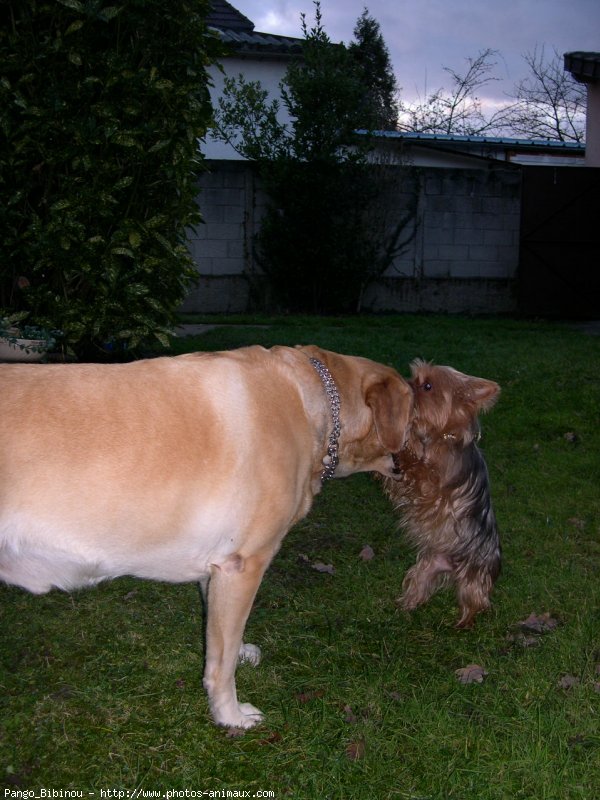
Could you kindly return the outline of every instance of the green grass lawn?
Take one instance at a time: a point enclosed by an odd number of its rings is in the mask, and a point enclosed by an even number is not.
[[[90,591],[34,597],[16,588],[0,587],[1,643],[0,785],[17,795],[27,789],[99,791],[178,792],[251,793],[270,791],[275,798],[399,798],[449,800],[597,800],[600,789],[600,339],[550,323],[442,317],[395,317],[259,319],[265,327],[239,325],[215,329],[198,338],[175,341],[174,351],[229,348],[255,343],[266,345],[308,343],[389,363],[407,375],[409,361],[418,356],[500,382],[503,392],[497,407],[483,419],[483,441],[504,550],[503,571],[493,595],[493,607],[470,632],[454,630],[457,612],[451,593],[441,593],[410,616],[395,606],[404,572],[414,559],[398,529],[392,509],[369,474],[327,484],[308,517],[290,532],[261,586],[245,637],[263,648],[263,664],[238,669],[238,696],[266,712],[264,725],[237,737],[210,724],[202,684],[202,612],[196,587],[120,579]],[[532,613],[549,615],[560,623],[551,632],[522,641],[514,626]],[[459,684],[454,671],[469,664],[479,664],[489,673],[482,684]],[[333,576],[310,568],[317,560],[335,567]],[[365,543],[375,550],[370,562],[358,557]]]

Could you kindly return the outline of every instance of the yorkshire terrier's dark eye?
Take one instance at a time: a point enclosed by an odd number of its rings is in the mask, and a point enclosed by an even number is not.
[[[422,385],[422,389],[427,392],[431,391],[432,387],[432,384],[428,382],[424,382]]]

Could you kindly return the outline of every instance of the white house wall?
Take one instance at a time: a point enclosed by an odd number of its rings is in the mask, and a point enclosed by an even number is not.
[[[238,58],[229,58],[222,61],[223,72],[212,64],[208,69],[212,84],[210,91],[212,106],[216,107],[217,101],[223,92],[225,77],[237,78],[242,74],[246,82],[259,82],[269,95],[269,102],[276,99],[281,100],[280,84],[286,73],[288,62],[273,60],[254,60]],[[241,160],[241,156],[229,145],[216,139],[209,133],[205,142],[201,142],[200,148],[207,159],[230,160]],[[285,108],[281,103],[278,118],[284,125],[291,120]]]

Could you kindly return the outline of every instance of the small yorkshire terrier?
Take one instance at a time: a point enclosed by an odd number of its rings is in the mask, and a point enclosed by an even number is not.
[[[484,458],[477,445],[480,435],[478,413],[493,407],[501,389],[495,382],[465,375],[448,366],[436,366],[417,360],[411,364],[412,378],[409,382],[414,393],[414,410],[405,446],[395,457],[400,479],[384,478],[384,489],[396,507],[410,539],[417,549],[417,561],[405,576],[399,603],[405,610],[412,610],[424,603],[445,583],[455,584],[461,615],[456,627],[472,627],[476,614],[490,607],[489,594],[500,571],[501,553],[497,524],[491,502],[488,471]]]

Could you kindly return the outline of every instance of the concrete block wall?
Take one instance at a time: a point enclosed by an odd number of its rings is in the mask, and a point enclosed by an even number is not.
[[[377,311],[442,311],[472,313],[509,312],[516,309],[513,291],[519,255],[521,172],[517,167],[485,164],[481,169],[420,168],[411,179],[414,190],[419,193],[416,215],[416,235],[379,280],[368,287],[364,295],[363,309]],[[259,227],[265,198],[250,166],[241,162],[212,162],[211,171],[201,178],[199,202],[205,223],[190,235],[190,249],[200,275],[199,283],[186,300],[182,310],[204,312],[243,312],[251,307],[250,275],[257,273],[252,256],[252,237]],[[386,201],[394,205],[390,220],[414,201],[403,180],[404,189]]]
[[[247,311],[249,304],[248,268],[251,257],[251,242],[256,201],[253,172],[248,165],[238,161],[209,162],[209,169],[199,180],[199,204],[204,222],[188,234],[189,249],[199,272],[198,283],[189,293],[183,305],[182,311],[212,313],[230,313]]]
[[[461,278],[506,279],[515,277],[518,260],[520,208],[520,172],[512,169],[501,170],[477,171],[442,170],[443,175],[437,176],[427,175],[425,185],[425,211],[423,227],[424,248],[423,277],[444,278]]]
[[[512,169],[502,170],[458,170],[430,168],[423,171],[421,177],[417,235],[410,252],[403,254],[401,261],[405,271],[406,263],[412,263],[412,277],[427,278],[514,278],[518,259],[520,207],[520,171]],[[402,271],[395,262],[386,272],[385,277],[397,277]]]

